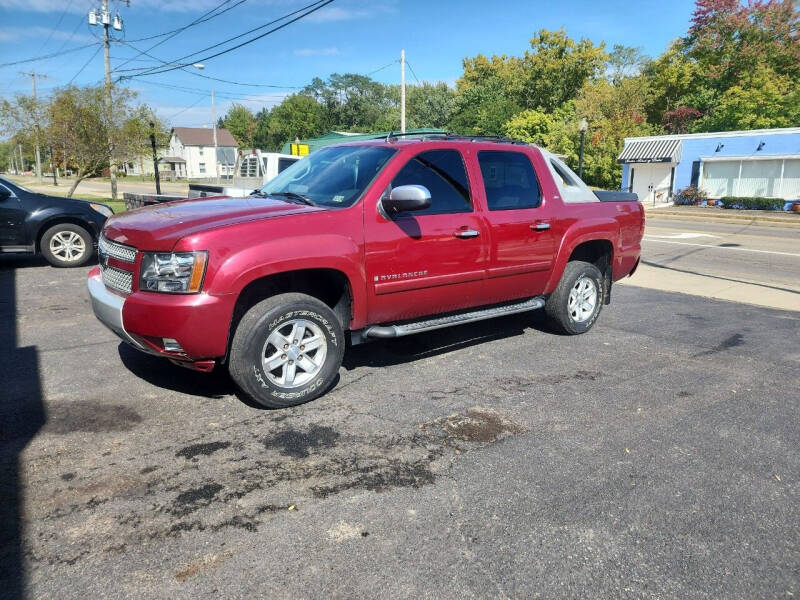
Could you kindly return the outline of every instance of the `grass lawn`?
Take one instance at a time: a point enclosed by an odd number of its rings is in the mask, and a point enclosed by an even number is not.
[[[73,198],[90,201],[90,202],[101,203],[110,206],[113,210],[115,214],[123,212],[126,210],[124,200],[119,200],[115,201],[108,197],[105,198],[91,195],[75,194],[74,193]]]

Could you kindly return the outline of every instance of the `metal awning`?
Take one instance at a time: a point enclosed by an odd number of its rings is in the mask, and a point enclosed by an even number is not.
[[[639,163],[680,162],[682,141],[679,139],[655,139],[653,140],[632,141],[626,145],[617,160],[620,163]]]

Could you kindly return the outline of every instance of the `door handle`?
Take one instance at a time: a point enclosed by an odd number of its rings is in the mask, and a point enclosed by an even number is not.
[[[548,222],[538,222],[530,225],[530,229],[536,231],[545,231],[550,229],[550,223]]]
[[[474,238],[479,236],[479,231],[471,229],[460,229],[453,234],[457,237],[464,239]]]

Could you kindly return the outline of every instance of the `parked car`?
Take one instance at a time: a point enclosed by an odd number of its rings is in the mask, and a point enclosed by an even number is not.
[[[232,181],[225,184],[189,184],[188,198],[194,198],[221,195],[236,197],[247,196],[255,189],[260,188],[284,170],[300,159],[300,157],[286,154],[270,152],[263,152],[257,148],[246,153],[242,152],[238,157],[234,169],[234,176]]]
[[[336,379],[348,337],[352,344],[412,334],[508,314],[543,308],[553,326],[567,335],[588,332],[609,300],[612,282],[634,273],[639,263],[645,213],[634,194],[607,192],[596,195],[556,156],[532,146],[440,135],[435,139],[357,142],[323,148],[289,167],[252,197],[184,200],[130,212],[108,219],[99,243],[101,264],[89,273],[88,285],[96,316],[125,341],[140,350],[204,372],[225,363],[239,388],[266,407],[286,407],[323,395]]]
[[[0,177],[0,253],[13,253],[40,254],[55,267],[78,267],[90,260],[101,230],[107,218],[113,214],[113,210],[104,204],[40,194],[11,181],[4,177]]]

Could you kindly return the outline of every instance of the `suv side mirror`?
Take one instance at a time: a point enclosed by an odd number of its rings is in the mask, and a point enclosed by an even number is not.
[[[419,185],[403,185],[392,189],[388,197],[381,200],[384,210],[390,215],[396,214],[401,212],[422,210],[431,206],[431,195],[429,190],[425,186]]]
[[[0,200],[4,200],[10,198],[11,196],[11,192],[7,189],[3,187],[0,187]]]

